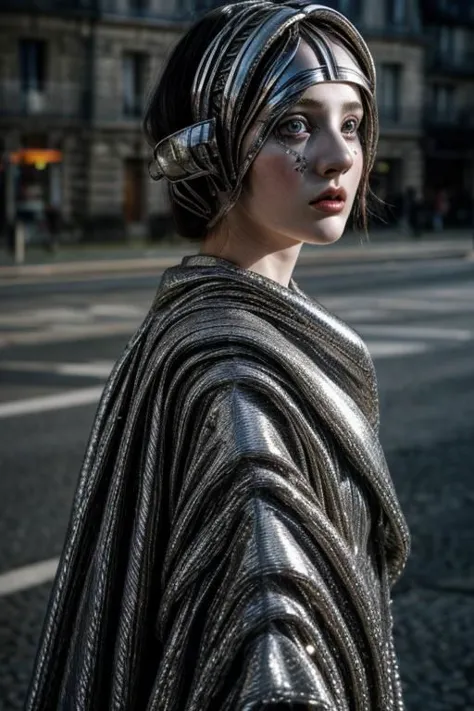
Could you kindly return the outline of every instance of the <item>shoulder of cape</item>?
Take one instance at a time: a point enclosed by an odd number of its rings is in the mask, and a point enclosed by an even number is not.
[[[171,360],[183,360],[197,367],[219,359],[224,362],[239,357],[259,368],[264,364],[274,375],[281,373],[282,367],[291,376],[296,362],[305,367],[309,376],[321,371],[348,392],[374,426],[378,428],[378,397],[374,366],[365,344],[358,334],[319,304],[310,300],[294,285],[294,292],[272,284],[268,279],[262,280],[256,275],[249,277],[231,269],[176,267],[167,271],[149,315],[148,325],[141,336],[146,343],[145,352],[155,351]]]
[[[300,336],[297,345],[302,346],[304,341],[311,342],[333,354],[341,366],[345,362],[368,372],[373,373],[373,363],[363,339],[348,325],[317,302],[308,298],[292,279],[292,289],[286,289],[266,278],[239,268],[185,267],[180,265],[167,270],[164,275],[153,306],[155,317],[160,318],[163,313],[167,313],[166,327],[180,329],[184,320],[188,319],[188,326],[193,321],[193,331],[195,338],[207,338],[210,326],[220,328],[221,336],[232,335],[237,327],[237,333],[242,334],[242,328],[263,328],[283,338],[287,337],[295,341],[294,335]]]

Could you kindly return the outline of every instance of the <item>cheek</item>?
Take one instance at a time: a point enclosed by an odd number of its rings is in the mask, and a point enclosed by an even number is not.
[[[354,159],[353,165],[349,174],[350,176],[350,186],[352,190],[354,198],[360,183],[363,172],[364,166],[364,157],[360,148],[357,154]]]
[[[294,170],[294,159],[290,156],[280,153],[275,153],[270,152],[261,152],[254,162],[250,175],[250,187],[253,196],[261,198],[276,199],[280,201],[291,192],[297,189],[300,183],[300,174]]]

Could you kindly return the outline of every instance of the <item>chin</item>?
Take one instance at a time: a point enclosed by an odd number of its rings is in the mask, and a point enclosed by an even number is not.
[[[313,244],[324,245],[332,244],[338,241],[342,236],[346,227],[347,217],[335,216],[320,221],[315,225],[312,237],[309,241]]]

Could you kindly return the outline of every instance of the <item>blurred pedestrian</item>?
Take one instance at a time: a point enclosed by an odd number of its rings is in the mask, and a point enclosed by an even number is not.
[[[450,203],[448,194],[445,189],[440,189],[435,193],[433,212],[433,229],[437,232],[443,231],[445,224],[445,220],[450,208]]]
[[[145,117],[147,136],[154,148],[153,177],[166,180],[179,233],[199,243],[201,250],[165,272],[150,312],[113,371],[99,407],[74,502],[72,516],[51,599],[26,709],[199,711],[291,708],[401,710],[401,689],[393,640],[390,589],[402,572],[409,550],[409,535],[378,438],[379,421],[375,372],[367,347],[353,330],[305,295],[291,277],[303,243],[319,248],[340,239],[354,203],[365,224],[369,173],[375,159],[377,131],[374,64],[367,46],[354,26],[336,11],[301,0],[290,3],[238,2],[213,10],[187,32],[170,56]]]
[[[413,238],[419,238],[422,233],[422,214],[423,206],[415,187],[409,186],[406,190],[405,194],[404,209],[406,220],[410,233]]]
[[[49,251],[54,252],[57,250],[60,228],[60,212],[57,207],[49,203],[45,209],[45,222],[48,240],[47,244]]]

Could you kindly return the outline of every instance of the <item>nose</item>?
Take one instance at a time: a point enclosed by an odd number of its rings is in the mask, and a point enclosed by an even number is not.
[[[320,177],[327,178],[331,178],[347,172],[352,166],[354,162],[353,155],[343,136],[326,133],[317,135],[313,149],[312,164],[315,171]]]

